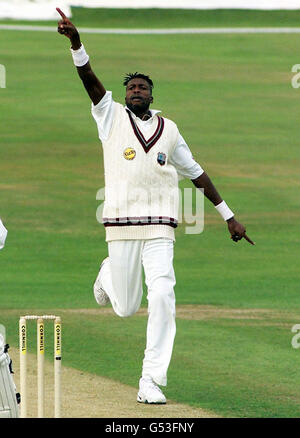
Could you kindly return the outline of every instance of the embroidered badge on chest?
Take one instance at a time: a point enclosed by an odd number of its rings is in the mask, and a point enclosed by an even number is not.
[[[157,155],[157,161],[161,166],[165,165],[166,161],[166,154],[159,152]]]
[[[132,160],[134,159],[136,155],[136,151],[133,148],[129,147],[124,150],[123,155],[126,160]]]

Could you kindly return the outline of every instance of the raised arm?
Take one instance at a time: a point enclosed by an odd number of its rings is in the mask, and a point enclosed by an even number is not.
[[[77,65],[77,70],[80,77],[86,90],[90,97],[94,105],[98,104],[106,92],[105,88],[94,73],[91,67],[87,56],[86,55],[87,61],[84,65],[80,66]],[[79,32],[73,24],[58,7],[56,9],[62,18],[58,23],[58,32],[70,39],[72,51],[75,51],[75,57],[77,52],[80,56],[84,50],[83,46],[81,42]],[[84,59],[84,56],[81,57]]]

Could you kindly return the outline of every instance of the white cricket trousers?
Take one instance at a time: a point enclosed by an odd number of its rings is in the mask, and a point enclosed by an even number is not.
[[[142,266],[144,269],[147,291],[148,309],[147,338],[142,370],[142,377],[150,376],[157,384],[165,386],[167,382],[167,371],[171,358],[176,330],[175,319],[175,299],[174,288],[176,281],[173,266],[173,254],[174,242],[170,239],[162,238],[147,240],[125,240],[108,242],[109,262],[104,264],[100,272],[100,280],[106,293],[109,297],[115,313],[121,317],[127,317],[133,315],[140,307],[143,292],[142,281]]]

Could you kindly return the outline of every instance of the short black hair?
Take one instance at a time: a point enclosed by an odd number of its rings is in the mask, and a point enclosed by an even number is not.
[[[150,86],[151,90],[151,92],[154,87],[153,82],[150,77],[141,73],[136,72],[134,73],[128,73],[124,78],[124,80],[123,85],[125,86],[133,79],[137,78],[141,78],[144,79]]]

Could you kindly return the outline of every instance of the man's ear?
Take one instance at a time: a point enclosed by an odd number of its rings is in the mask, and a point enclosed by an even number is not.
[[[150,102],[153,103],[153,96],[150,97]]]

